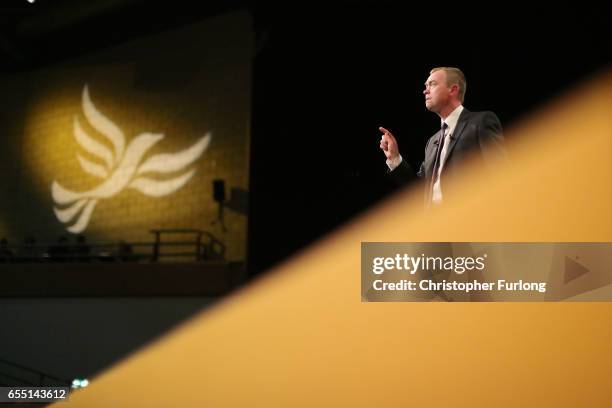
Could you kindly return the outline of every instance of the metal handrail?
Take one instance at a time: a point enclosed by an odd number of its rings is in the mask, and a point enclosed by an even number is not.
[[[161,246],[169,243],[161,243],[161,234],[195,234],[195,242],[191,241],[191,245],[195,245],[195,260],[198,261],[202,260],[203,256],[202,252],[202,248],[206,249],[209,246],[211,252],[217,252],[222,258],[225,254],[226,246],[211,233],[205,230],[185,228],[176,228],[172,229],[156,229],[150,230],[150,233],[154,234],[155,238],[155,243],[153,249],[153,261],[157,261],[160,255],[165,256],[169,254],[160,254],[160,250]],[[202,236],[209,238],[209,245],[202,247]],[[214,251],[216,247],[219,251]]]
[[[39,385],[43,386],[45,378],[57,381],[68,386],[72,384],[70,381],[41,371],[18,363],[13,362],[0,358],[0,363],[10,367],[17,368],[30,373],[37,375],[40,379]],[[14,380],[23,384],[24,383],[30,385],[35,386],[36,384],[32,382],[25,379],[14,376],[0,371],[0,376]]]
[[[89,262],[94,261],[113,261],[148,260],[155,262],[164,257],[194,257],[197,262],[208,258],[209,253],[213,253],[222,258],[225,254],[226,248],[224,244],[208,231],[192,229],[161,229],[150,231],[156,235],[155,241],[122,242],[98,242],[81,244],[77,243],[41,243],[17,245],[8,245],[0,249],[0,263],[38,262],[77,261]],[[162,241],[161,234],[176,234],[178,233],[196,233],[196,240]],[[187,252],[183,251],[163,252],[159,250],[162,248],[177,248],[194,245],[194,250]],[[146,251],[132,252],[132,249],[148,248],[152,252]],[[202,237],[208,238],[208,242],[202,243]],[[125,248],[129,248],[130,252],[123,252]]]

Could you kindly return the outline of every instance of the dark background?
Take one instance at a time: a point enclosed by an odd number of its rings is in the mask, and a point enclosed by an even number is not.
[[[137,38],[193,23],[218,14],[247,7],[253,17],[255,50],[253,65],[249,239],[249,272],[255,276],[395,191],[387,178],[384,157],[378,146],[380,124],[396,133],[403,157],[417,167],[422,158],[425,140],[439,127],[438,118],[425,110],[422,89],[431,67],[458,66],[466,73],[468,86],[465,105],[470,110],[493,110],[506,127],[595,73],[610,68],[608,16],[600,10],[578,3],[550,8],[531,4],[527,7],[508,2],[471,7],[463,3],[452,6],[434,3],[418,7],[399,2],[348,1],[322,4],[300,1],[284,5],[253,1],[155,2],[140,0],[37,0],[33,5],[24,1],[10,0],[0,4],[0,76],[21,75]],[[213,298],[145,298],[141,299],[111,298],[105,299],[3,299],[0,320],[6,329],[1,357],[64,377],[90,376],[212,302]]]
[[[397,136],[402,156],[416,167],[421,164],[425,141],[439,128],[439,118],[424,108],[423,85],[431,68],[438,66],[458,66],[467,76],[466,107],[471,110],[493,110],[506,127],[603,67],[609,67],[610,51],[604,48],[609,34],[604,14],[596,9],[556,6],[555,15],[546,6],[521,8],[507,1],[471,9],[465,5],[419,7],[402,2],[356,3],[330,6],[293,6],[280,10],[274,7],[255,9],[259,51],[255,59],[252,170],[251,266],[258,272],[357,214],[393,191],[385,172],[384,157],[378,146],[380,124],[391,130]]]
[[[286,3],[266,1],[154,2],[139,0],[100,0],[88,2],[73,0],[38,0],[33,4],[14,0],[3,2],[0,23],[0,69],[7,73],[26,72],[140,37],[199,21],[208,17],[245,8],[253,15],[254,43],[250,207],[249,268],[253,277],[380,200],[395,189],[385,176],[384,157],[378,147],[378,126],[385,126],[397,135],[403,157],[417,167],[421,162],[425,140],[436,130],[438,118],[424,109],[423,84],[433,66],[458,66],[466,73],[468,87],[465,105],[469,110],[491,110],[497,113],[505,127],[600,69],[609,68],[610,58],[608,20],[599,8],[580,3],[551,7],[532,4],[521,6],[509,1],[472,7],[468,3],[413,5],[398,1],[344,1],[324,3],[301,1]]]

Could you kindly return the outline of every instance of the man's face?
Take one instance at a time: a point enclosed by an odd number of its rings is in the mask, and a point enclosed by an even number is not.
[[[425,96],[425,104],[427,109],[435,113],[440,112],[443,107],[448,103],[451,89],[446,84],[446,74],[444,70],[438,70],[431,74],[428,78],[425,84],[425,88],[423,92]]]

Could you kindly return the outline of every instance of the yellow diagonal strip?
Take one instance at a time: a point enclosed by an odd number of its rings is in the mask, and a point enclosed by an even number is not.
[[[604,75],[569,93],[509,131],[511,163],[493,174],[468,168],[444,195],[451,203],[439,210],[423,215],[421,194],[413,190],[399,194],[297,256],[246,289],[234,295],[93,380],[91,387],[73,395],[69,406],[90,407],[470,407],[611,407],[610,369],[612,361],[612,303],[360,303],[360,241],[612,241],[612,75]]]

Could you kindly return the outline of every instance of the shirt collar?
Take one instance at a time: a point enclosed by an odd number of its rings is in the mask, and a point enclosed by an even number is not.
[[[464,108],[462,105],[459,105],[452,113],[444,120],[440,123],[445,122],[448,126],[448,134],[449,134],[453,133],[457,123],[460,115]]]

